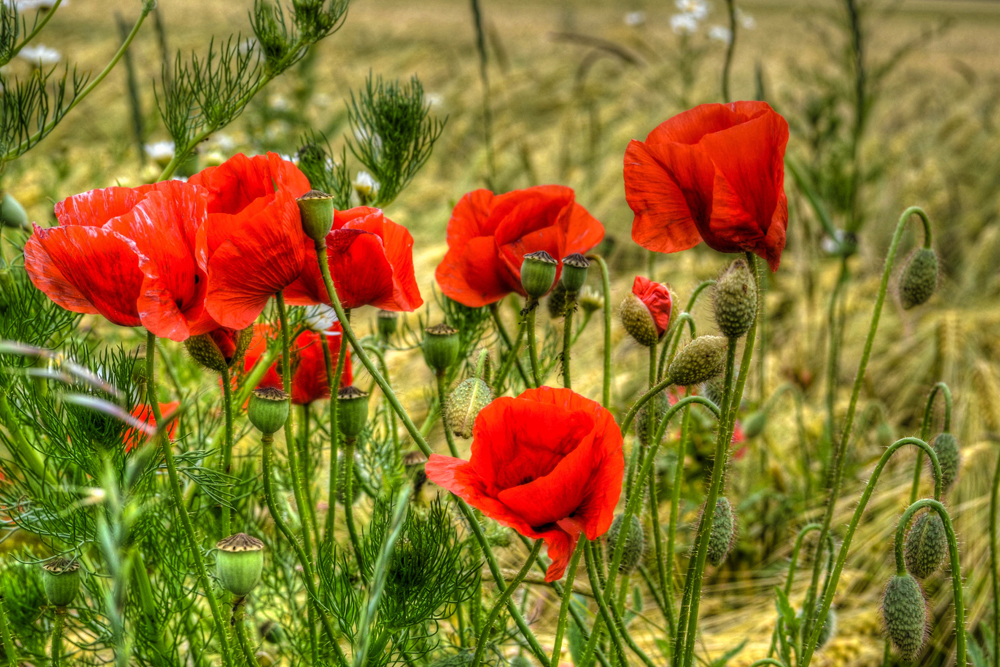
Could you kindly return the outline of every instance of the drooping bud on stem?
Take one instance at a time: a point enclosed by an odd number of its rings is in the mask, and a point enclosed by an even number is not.
[[[521,285],[530,298],[539,299],[549,292],[555,282],[559,264],[547,251],[538,251],[524,255],[521,267]]]
[[[672,384],[683,386],[690,386],[706,382],[717,376],[724,370],[728,343],[727,339],[719,336],[700,336],[689,343],[679,351],[668,368],[667,376]]]
[[[634,514],[629,524],[619,568],[620,574],[631,574],[641,563],[645,547],[644,533],[640,519]],[[607,534],[607,542],[609,553],[609,557],[618,541],[623,524],[624,514],[619,514],[614,520]]]
[[[235,330],[221,327],[208,333],[189,337],[184,343],[188,352],[194,360],[207,369],[221,373],[225,370],[232,367],[242,360],[252,340],[253,328],[249,327],[241,330]]]
[[[905,566],[908,572],[913,576],[919,579],[924,579],[938,569],[944,560],[948,550],[946,531],[940,515],[934,511],[928,511],[917,518],[912,525],[907,535],[904,547]]]
[[[936,252],[930,248],[920,248],[911,254],[901,272],[899,282],[899,293],[901,304],[906,311],[924,303],[933,295],[936,290],[938,279],[938,261]]]
[[[0,193],[0,225],[11,228],[20,229],[30,229],[28,217],[24,208],[15,198],[8,193]]]
[[[882,603],[882,615],[886,634],[904,662],[913,662],[918,656],[924,644],[927,632],[927,609],[922,590],[918,582],[908,574],[894,576],[886,586]]]
[[[224,588],[236,597],[246,597],[258,583],[263,569],[264,555],[264,545],[261,540],[243,533],[237,533],[221,540],[216,545],[218,552],[216,559],[217,572],[220,582]]]
[[[493,400],[492,390],[488,384],[479,378],[468,378],[462,382],[454,389],[449,397],[445,407],[447,423],[455,435],[466,439],[472,436],[474,422],[479,412]]]
[[[746,334],[753,323],[757,313],[757,291],[756,282],[752,272],[746,261],[741,258],[734,261],[717,280],[714,290],[714,312],[716,322],[721,332],[728,338],[739,338]]]
[[[333,195],[317,190],[310,190],[296,200],[300,211],[301,222],[303,230],[310,239],[317,242],[324,240],[332,228],[334,213]]]
[[[458,356],[460,344],[458,330],[446,324],[442,323],[426,329],[422,347],[423,355],[428,366],[437,373],[442,373],[456,363]]]
[[[949,491],[957,480],[961,464],[961,454],[957,440],[952,433],[943,432],[936,437],[932,443],[932,447],[937,455],[942,475],[942,487],[944,492]]]
[[[367,423],[369,408],[368,404],[369,394],[353,386],[349,386],[340,389],[337,394],[338,408],[338,423],[341,433],[347,438],[355,438],[362,433]]]
[[[381,338],[387,340],[397,333],[399,316],[397,312],[391,311],[381,310],[378,312],[377,321],[378,331]]]
[[[568,292],[575,295],[582,288],[586,281],[590,262],[586,257],[578,253],[574,253],[562,259],[563,269],[560,282]]]
[[[247,415],[252,424],[264,435],[272,435],[281,429],[287,420],[290,410],[289,395],[280,389],[269,387],[259,387],[252,392],[247,407]]]
[[[80,584],[80,564],[76,561],[60,557],[52,560],[42,565],[43,573],[43,587],[47,598],[50,604],[56,607],[65,607],[71,604],[77,595]]]
[[[637,342],[645,347],[655,346],[659,340],[659,333],[653,316],[646,305],[634,294],[629,293],[624,298],[619,309],[619,313],[622,324],[629,335]]]
[[[731,505],[728,499],[720,496],[717,500],[710,533],[707,551],[707,559],[714,567],[722,564],[728,555],[735,541],[735,516]]]

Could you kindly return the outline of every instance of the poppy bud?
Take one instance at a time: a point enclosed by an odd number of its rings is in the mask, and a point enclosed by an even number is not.
[[[894,576],[886,586],[882,603],[882,615],[886,634],[904,662],[911,662],[915,660],[923,647],[927,631],[927,609],[922,590],[918,582],[908,574]]]
[[[252,391],[247,408],[247,417],[255,427],[265,435],[271,435],[281,429],[286,422],[290,411],[289,395],[279,389],[271,387],[260,387]]]
[[[46,596],[50,604],[56,607],[65,607],[72,603],[78,592],[80,584],[79,564],[77,561],[64,558],[57,558],[42,565],[43,573],[43,585]]]
[[[380,310],[378,313],[377,320],[378,334],[384,339],[389,339],[398,331],[398,323],[399,317],[397,312],[392,311]]]
[[[757,289],[754,277],[746,261],[742,258],[734,261],[717,280],[714,290],[714,311],[716,322],[721,332],[728,338],[740,338],[748,331],[755,319],[757,312]]]
[[[961,454],[957,440],[953,434],[944,432],[938,435],[932,443],[932,447],[937,455],[941,470],[943,491],[947,492],[954,485],[959,473],[961,462]]]
[[[637,568],[641,561],[645,546],[643,529],[638,516],[632,515],[626,537],[619,569],[620,574],[630,574]],[[619,514],[614,520],[607,534],[607,543],[610,557],[618,541],[622,526],[624,514]]]
[[[332,229],[334,213],[333,196],[318,190],[311,190],[296,199],[299,208],[302,227],[306,235],[314,241],[323,241]]]
[[[679,351],[668,368],[667,375],[673,385],[690,386],[711,380],[724,370],[727,346],[727,339],[719,336],[700,336],[689,343]]]
[[[258,583],[263,569],[264,557],[264,544],[261,540],[243,533],[237,533],[218,542],[215,547],[219,550],[216,558],[217,574],[222,586],[236,597],[246,597]]]
[[[263,640],[273,644],[281,644],[285,639],[285,632],[280,624],[272,620],[267,620],[259,626],[259,633]]]
[[[640,442],[646,443],[648,435],[647,431],[648,423],[648,410],[651,405],[655,405],[656,422],[664,417],[669,407],[669,401],[665,392],[660,392],[654,398],[647,402],[638,410],[634,419],[636,434]]]
[[[655,346],[659,340],[659,335],[655,321],[647,306],[634,294],[630,293],[625,296],[619,310],[621,322],[626,330],[636,342],[646,347]]]
[[[719,566],[724,562],[735,541],[735,518],[732,507],[728,499],[720,496],[717,501],[710,533],[707,551],[707,560],[714,566]]]
[[[232,367],[243,359],[253,337],[253,326],[240,330],[220,328],[208,333],[189,337],[184,343],[186,349],[193,359],[205,368],[221,373],[225,370]]]
[[[493,400],[491,388],[482,380],[478,378],[468,378],[459,384],[452,392],[445,407],[446,418],[448,425],[455,434],[466,439],[472,436],[474,422],[480,411]]]
[[[886,421],[882,421],[876,428],[876,434],[879,444],[883,448],[888,448],[896,439],[896,435],[892,425]]]
[[[591,315],[598,310],[604,309],[604,298],[597,290],[588,286],[583,288],[579,294],[578,301],[581,307],[586,314]]]
[[[928,248],[920,248],[911,254],[902,271],[899,281],[899,294],[902,307],[907,310],[924,303],[933,295],[936,290],[938,278],[938,260],[935,250]]]
[[[586,281],[590,262],[586,257],[578,253],[574,253],[562,259],[563,269],[561,279],[561,283],[568,292],[576,294],[581,289]]]
[[[16,199],[8,193],[2,193],[2,197],[0,197],[0,226],[12,228],[18,228],[25,229],[29,227],[26,211]]]
[[[524,255],[520,271],[521,283],[524,290],[530,298],[538,299],[545,295],[553,287],[558,269],[559,264],[547,251],[538,251]]]
[[[338,423],[341,433],[347,438],[356,438],[364,429],[368,419],[369,408],[368,404],[369,394],[353,386],[349,386],[340,389],[337,394],[338,410]]]
[[[547,300],[547,309],[550,317],[554,319],[564,317],[566,305],[568,298],[568,293],[564,283],[561,281],[557,283],[549,294]]]
[[[939,514],[934,511],[928,511],[916,519],[907,535],[904,547],[905,564],[908,572],[918,579],[924,579],[935,571],[941,566],[948,549],[945,527]]]
[[[422,347],[424,357],[428,366],[436,372],[444,372],[457,362],[460,344],[458,330],[446,324],[442,323],[426,329]]]
[[[718,406],[722,405],[724,394],[724,382],[723,378],[717,376],[703,383],[702,390],[703,395]]]
[[[747,416],[742,423],[742,428],[745,438],[750,439],[755,438],[763,433],[767,423],[767,414],[765,410],[758,410]]]

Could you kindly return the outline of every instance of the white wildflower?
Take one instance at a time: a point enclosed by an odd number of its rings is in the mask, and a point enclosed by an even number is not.
[[[710,28],[708,35],[710,39],[721,42],[725,44],[730,44],[732,37],[732,33],[728,28],[720,25],[715,25]]]
[[[692,16],[698,21],[704,20],[707,16],[709,11],[709,6],[707,0],[675,0],[675,5],[680,12]]]
[[[162,166],[166,166],[173,159],[175,151],[175,145],[173,141],[160,141],[152,143],[145,144],[144,148],[147,156],[156,163]]]
[[[325,332],[329,335],[339,335],[339,332],[330,332],[329,330],[339,321],[337,317],[335,309],[325,304],[320,304],[306,308],[305,313],[305,323],[313,331],[322,333]]]
[[[643,25],[646,20],[646,14],[642,11],[633,11],[625,14],[624,21],[627,26],[636,27]]]
[[[670,21],[671,28],[674,33],[680,35],[689,35],[695,33],[698,27],[698,20],[691,14],[684,13],[680,14],[675,14],[671,16]]]
[[[39,67],[56,64],[61,60],[61,54],[58,50],[40,44],[35,46],[29,45],[24,47],[18,54],[19,57]]]
[[[737,7],[736,12],[737,18],[744,29],[753,30],[756,26],[756,21],[752,16]]]

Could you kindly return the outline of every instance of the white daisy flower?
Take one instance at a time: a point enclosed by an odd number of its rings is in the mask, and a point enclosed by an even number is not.
[[[670,21],[671,28],[674,33],[680,35],[689,35],[695,33],[698,27],[698,20],[691,14],[684,13],[680,14],[675,14],[671,16]]]
[[[339,321],[334,308],[325,304],[320,304],[306,308],[305,322],[308,327],[315,332],[324,333],[329,336],[339,336],[340,332],[331,332],[330,329]]]
[[[709,6],[707,0],[675,0],[675,5],[680,12],[692,16],[699,21],[703,20],[707,17],[709,10]]]
[[[175,145],[173,141],[160,141],[157,142],[145,144],[144,148],[147,156],[156,163],[162,166],[166,166],[173,158],[175,151]]]
[[[17,56],[39,67],[56,64],[61,60],[61,54],[58,50],[40,44],[34,46],[30,45],[23,48]]]

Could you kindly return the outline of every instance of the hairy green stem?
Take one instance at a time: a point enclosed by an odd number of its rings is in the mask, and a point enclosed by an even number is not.
[[[442,407],[441,414],[442,425],[445,435],[449,451],[453,457],[458,458],[459,456],[454,436],[448,422],[447,412],[444,408],[447,404],[447,391],[446,387],[447,383],[446,375],[445,371],[438,371],[436,374],[436,383],[439,402]]]
[[[513,343],[509,348],[508,355],[496,376],[494,383],[494,394],[499,395],[503,389],[503,385],[513,365],[517,366],[526,386],[531,387],[531,381],[526,373],[521,366],[519,356],[525,335],[527,324],[527,319],[523,316],[519,323],[517,335]]]
[[[612,315],[611,296],[610,275],[606,261],[599,255],[593,254],[587,256],[587,259],[597,263],[600,268],[604,303],[603,305],[604,323],[603,375],[602,388],[602,407],[610,408],[611,398],[611,365],[612,331]]]
[[[363,582],[367,582],[362,558],[361,543],[356,527],[353,514],[353,484],[356,438],[349,437],[345,439],[344,501],[345,517],[355,559],[359,569],[359,575]]]
[[[993,596],[993,640],[994,644],[992,653],[993,657],[994,667],[1000,667],[1000,564],[998,554],[998,521],[1000,521],[1000,453],[998,453],[996,469],[993,476],[990,504],[990,562]]]
[[[313,485],[310,480],[313,462],[309,444],[311,415],[310,405],[305,403],[302,407],[301,416],[301,436],[298,440],[300,449],[299,453],[300,465],[300,478],[302,482],[306,506],[306,511],[303,517],[303,529],[307,530],[311,527],[316,546],[318,546],[321,538],[316,513],[316,504],[313,492]]]
[[[731,101],[729,84],[730,78],[730,71],[736,44],[737,25],[736,14],[735,0],[726,0],[729,22],[729,36],[722,73],[722,92],[723,102],[727,104]]]
[[[559,666],[560,662],[563,637],[566,626],[567,617],[573,593],[573,587],[580,558],[585,548],[585,539],[579,539],[569,563],[560,606],[554,638],[550,664]]]
[[[571,350],[573,342],[573,326],[572,328],[573,315],[576,308],[576,292],[567,292],[564,314],[563,333],[562,367],[563,373],[563,386],[568,389],[572,389],[571,374]]]
[[[519,323],[518,343],[512,343],[511,339],[502,321],[499,311],[499,302],[489,305],[490,312],[494,322],[495,328],[507,349],[512,356],[513,361],[526,387],[530,384],[527,373],[523,367],[518,355],[523,338],[523,330]]]
[[[677,528],[679,521],[679,511],[684,474],[684,465],[690,429],[690,409],[685,409],[682,420],[681,433],[677,448],[677,459],[674,472],[670,513],[668,523],[667,553],[664,559],[666,568],[666,575],[661,580],[671,637],[676,635],[676,621],[674,609],[674,585],[675,549]],[[692,396],[690,388],[687,392],[688,397]]]
[[[528,298],[526,306],[527,313],[526,318],[526,324],[529,354],[533,383],[535,387],[541,387],[541,375],[538,356],[536,333],[536,315],[538,304],[538,299]]]
[[[233,612],[231,620],[236,636],[245,660],[248,666],[257,664],[257,659],[252,649],[252,645],[248,637],[246,628],[245,617],[246,597],[237,600],[233,607]]]
[[[624,648],[618,635],[604,595],[601,590],[602,584],[598,575],[598,568],[592,546],[584,534],[578,539],[589,542],[585,546],[585,552],[586,566],[590,581],[593,596],[598,605],[600,615],[594,624],[590,639],[586,646],[582,664],[587,665],[601,635],[602,622],[607,629],[615,652],[613,659],[623,667],[628,664],[625,655]]]
[[[233,488],[230,479],[232,464],[232,455],[234,434],[232,402],[232,389],[229,369],[225,366],[220,373],[223,391],[223,407],[225,423],[222,469],[227,481],[223,490],[223,500],[221,508],[221,529],[223,538],[227,537],[232,534],[231,525],[231,504],[233,496]]]
[[[337,396],[346,363],[348,345],[341,334],[336,369],[332,368],[332,361],[328,345],[323,344],[324,360],[328,384],[331,394],[330,409],[330,455],[329,462],[328,503],[324,534],[325,546],[330,554],[334,543],[334,526],[336,511],[336,489],[338,478],[339,422],[339,407]]]
[[[62,639],[67,611],[65,607],[57,607],[55,611],[55,619],[51,639],[51,667],[60,667],[62,664]]]
[[[943,396],[945,403],[945,411],[942,432],[950,432],[952,405],[952,394],[946,383],[938,382],[931,389],[924,412],[920,435],[920,439],[929,442],[930,430],[932,425],[934,400],[939,393]],[[923,453],[921,449],[917,454],[909,504],[916,502],[918,498],[920,478],[920,473],[923,466]]]

